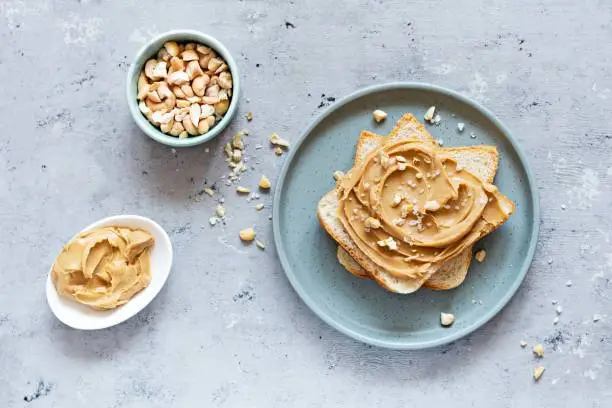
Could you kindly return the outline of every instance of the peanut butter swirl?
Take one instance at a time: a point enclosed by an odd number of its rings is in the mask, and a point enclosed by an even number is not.
[[[51,277],[58,292],[63,296],[68,297],[93,308],[103,310],[112,309],[126,303],[137,293],[148,286],[151,278],[149,252],[154,243],[154,238],[146,231],[122,227],[105,227],[82,233],[66,244],[54,263]]]
[[[446,156],[430,144],[412,140],[404,140],[384,145],[350,170],[338,183],[340,198],[338,215],[345,229],[357,245],[374,263],[397,278],[418,278],[434,270],[506,221],[514,210],[514,203],[499,192],[494,185],[484,182],[459,166],[455,160]]]

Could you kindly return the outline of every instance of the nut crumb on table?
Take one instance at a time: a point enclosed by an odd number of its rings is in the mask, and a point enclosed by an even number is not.
[[[455,317],[454,315],[450,313],[446,313],[442,312],[440,315],[440,321],[441,325],[446,327],[450,326],[454,323],[455,319]]]
[[[484,262],[485,259],[487,255],[486,251],[483,249],[476,251],[475,256],[476,260],[480,263]]]
[[[537,357],[542,358],[544,355],[544,347],[541,345],[543,344],[536,344],[533,348],[533,352]]]
[[[432,107],[428,108],[424,115],[424,119],[426,122],[433,123],[434,119],[435,112],[436,108],[435,106],[430,106]]]
[[[545,368],[541,366],[537,366],[534,370],[533,375],[535,381],[539,381],[539,380],[544,372],[545,370]]]
[[[258,186],[262,189],[266,189],[266,190],[271,188],[271,183],[269,179],[264,175],[262,175],[260,179],[259,184]]]
[[[240,230],[239,236],[242,241],[249,242],[253,241],[255,238],[256,234],[253,228],[248,228],[241,231]]]
[[[387,117],[388,116],[386,112],[382,110],[377,109],[372,112],[374,120],[378,123],[379,123],[385,120]]]

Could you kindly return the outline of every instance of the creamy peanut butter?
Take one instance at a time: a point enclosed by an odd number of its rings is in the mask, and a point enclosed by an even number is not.
[[[142,230],[123,227],[105,227],[82,233],[66,244],[54,263],[51,276],[58,293],[96,309],[105,310],[115,308],[126,303],[137,293],[148,286],[151,278],[149,252],[154,243],[154,237]]]
[[[455,256],[507,220],[515,208],[513,202],[500,193],[495,186],[485,182],[458,166],[456,162],[428,143],[410,140],[404,140],[384,145],[352,169],[338,182],[340,198],[338,215],[347,232],[360,249],[376,264],[397,278],[418,277]]]

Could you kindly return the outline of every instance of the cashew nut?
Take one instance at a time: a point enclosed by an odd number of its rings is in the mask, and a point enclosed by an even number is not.
[[[180,133],[184,131],[184,127],[183,127],[182,123],[179,122],[175,120],[171,129],[169,133],[171,135],[177,137],[181,134]]]
[[[194,49],[187,49],[181,53],[181,56],[183,60],[187,62],[190,61],[198,61],[199,57],[197,53]]]
[[[137,83],[137,90],[138,94],[137,99],[142,100],[145,98],[149,91],[149,84],[147,79],[144,73],[140,73]],[[146,91],[145,93],[145,89],[146,87]]]
[[[224,63],[218,67],[214,72],[216,73],[214,74],[219,74],[227,70],[228,67],[227,64]]]
[[[183,131],[178,135],[179,139],[184,139],[188,137],[188,133],[187,131]]]
[[[182,85],[181,84],[181,89],[186,97],[192,97],[194,96],[194,92],[191,86],[187,83],[186,83]]]
[[[164,47],[169,54],[173,57],[174,57],[178,56],[179,52],[179,47],[177,43],[173,41],[169,41],[171,42],[166,42],[164,45]]]
[[[175,107],[176,103],[176,98],[174,94],[165,84],[160,86],[157,92],[162,101],[161,103],[154,104],[153,106],[149,106],[153,111],[162,110],[170,111]]]
[[[194,136],[198,135],[198,131],[196,127],[193,124],[190,117],[188,116],[183,119],[182,123],[185,129],[190,135]]]
[[[228,89],[232,88],[232,78],[230,73],[228,72],[221,72],[219,75],[218,79],[218,83],[220,87],[224,89]]]
[[[204,75],[203,76],[199,76],[193,79],[191,86],[195,95],[200,96],[204,96],[205,92],[206,82],[207,77],[208,76]]]
[[[161,99],[158,94],[157,91],[151,91],[147,96],[147,98],[156,103],[162,102],[161,101]]]
[[[208,63],[207,67],[208,71],[209,71],[213,72],[223,64],[223,61],[217,58],[211,58]]]
[[[229,99],[229,97],[226,89],[221,89],[218,94],[219,99],[221,100],[225,100]]]
[[[189,81],[189,77],[186,72],[182,71],[175,71],[168,75],[167,80],[168,83],[172,85],[172,84],[181,85],[188,82]]]
[[[188,115],[189,113],[189,107],[185,108],[181,108],[179,112],[175,115],[175,120],[178,121],[182,122]]]
[[[174,120],[172,118],[169,122],[165,123],[161,123],[160,128],[160,130],[164,133],[169,133],[172,129],[174,124]]]
[[[214,107],[211,105],[206,104],[202,104],[201,107],[201,111],[200,118],[206,118],[211,116],[214,115],[215,111]]]
[[[144,101],[141,101],[138,106],[139,106],[139,110],[145,115],[151,112],[151,111]]]
[[[197,127],[200,119],[201,111],[200,105],[196,103],[195,103],[191,105],[189,115],[190,113],[191,120],[194,126]]]
[[[170,67],[169,74],[174,73],[172,72],[182,71],[185,69],[185,65],[183,60],[177,57],[172,57],[170,60]]]
[[[145,99],[149,95],[151,87],[147,82],[146,84],[142,85],[142,88],[139,84],[138,94],[137,95],[137,99],[141,101]]]
[[[179,86],[173,86],[172,89],[173,92],[177,98],[185,98],[186,96]]]
[[[198,125],[197,129],[199,134],[201,135],[209,131],[209,125],[207,121],[208,120],[201,120]]]
[[[202,69],[206,69],[207,71],[209,62],[212,58],[212,55],[210,54],[206,54],[208,55],[202,55],[199,59],[199,64]]]
[[[178,99],[176,102],[176,106],[179,108],[186,108],[190,106],[191,104],[190,102],[184,99]]]
[[[150,59],[145,63],[144,70],[146,76],[151,79],[154,79],[154,71],[156,64],[157,66],[157,61],[154,59]]]
[[[204,74],[198,62],[196,61],[191,61],[187,64],[186,71],[191,81],[195,78]]]
[[[211,53],[212,52],[211,48],[205,46],[200,44],[199,44],[197,45],[196,46],[196,51],[201,54],[203,55],[207,55]]]
[[[216,120],[215,116],[210,116],[206,118],[206,122],[208,123],[209,127],[209,128],[213,126],[215,124]]]
[[[195,50],[196,48],[196,44],[192,42],[185,44],[184,49],[185,50]]]
[[[217,97],[220,89],[218,85],[211,85],[213,86],[209,86],[206,90],[205,95],[211,97]]]
[[[162,79],[167,77],[167,63],[164,61],[159,61],[155,66],[153,70],[153,79],[156,80]]]
[[[220,100],[220,98],[216,97],[203,96],[202,98],[201,96],[201,102],[204,104],[214,105],[218,103]]]
[[[157,111],[152,113],[152,119],[161,124],[166,124],[174,120],[175,113],[174,112],[162,113],[161,111]]]
[[[223,101],[219,101],[218,103],[214,105],[215,109],[215,113],[218,115],[224,115],[227,111],[229,107],[229,100],[221,100]]]
[[[193,96],[191,97],[187,97],[186,100],[192,103],[199,103],[201,102],[201,98],[197,96]]]
[[[160,60],[168,62],[171,57],[171,56],[167,51],[165,48],[163,48],[159,50],[157,54],[157,59]]]

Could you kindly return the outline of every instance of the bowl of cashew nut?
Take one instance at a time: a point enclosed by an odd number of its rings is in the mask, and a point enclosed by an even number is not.
[[[189,30],[176,30],[162,34],[148,42],[138,53],[128,72],[127,83],[127,98],[131,113],[138,127],[155,141],[174,147],[183,147],[194,146],[213,139],[225,129],[236,114],[240,88],[239,77],[236,63],[226,47],[213,37],[197,31]]]

